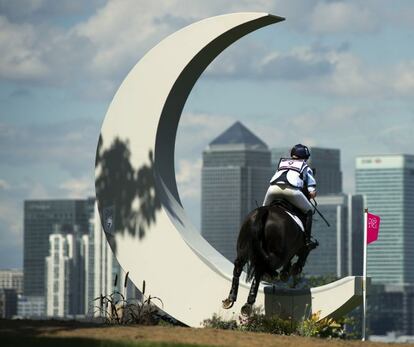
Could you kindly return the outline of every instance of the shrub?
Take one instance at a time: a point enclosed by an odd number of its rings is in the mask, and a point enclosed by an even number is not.
[[[236,320],[225,320],[218,315],[217,314],[213,314],[212,318],[208,319],[205,319],[202,323],[204,327],[209,328],[219,329],[228,330],[234,330],[238,328],[238,325]]]
[[[348,320],[344,319],[339,323],[331,318],[319,320],[320,312],[312,314],[309,318],[299,322],[292,319],[283,319],[277,316],[267,316],[262,313],[260,309],[256,309],[249,317],[240,316],[238,321],[234,319],[229,320],[225,320],[216,314],[210,319],[206,319],[203,323],[204,327],[220,329],[226,329],[268,333],[280,335],[296,335],[310,337],[335,338],[345,338],[344,325],[349,324]]]

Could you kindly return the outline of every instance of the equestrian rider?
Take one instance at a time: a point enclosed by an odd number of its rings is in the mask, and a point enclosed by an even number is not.
[[[301,144],[296,144],[291,150],[291,158],[281,158],[276,172],[270,181],[270,185],[267,191],[263,204],[265,206],[270,205],[272,201],[277,198],[281,198],[286,200],[301,210],[306,217],[305,222],[305,236],[306,246],[310,249],[314,248],[319,244],[311,239],[312,216],[313,214],[312,205],[309,200],[315,198],[316,194],[316,183],[312,169],[308,166],[306,162],[310,157],[310,153],[308,147]]]

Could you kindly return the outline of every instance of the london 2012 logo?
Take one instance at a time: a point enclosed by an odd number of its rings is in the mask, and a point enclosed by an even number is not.
[[[110,207],[105,207],[103,210],[103,224],[104,232],[107,233],[113,233],[114,231],[114,224],[115,210],[114,206],[108,206]]]
[[[378,227],[378,223],[376,218],[374,218],[370,217],[368,220],[368,227],[373,229],[377,229]]]

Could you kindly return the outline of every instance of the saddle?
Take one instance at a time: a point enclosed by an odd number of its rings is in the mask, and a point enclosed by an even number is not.
[[[298,208],[292,204],[288,201],[284,199],[278,198],[280,199],[275,199],[271,202],[270,206],[276,206],[280,207],[289,213],[299,218],[303,225],[305,225],[306,219],[306,215]]]

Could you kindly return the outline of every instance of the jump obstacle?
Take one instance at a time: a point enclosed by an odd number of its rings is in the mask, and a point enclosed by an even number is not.
[[[96,159],[96,194],[101,221],[108,241],[120,265],[129,273],[129,277],[138,288],[145,279],[147,293],[161,298],[164,305],[163,310],[178,320],[190,326],[198,327],[206,319],[217,313],[226,318],[239,313],[248,295],[249,285],[241,279],[238,300],[231,310],[226,311],[221,308],[221,300],[227,296],[231,284],[233,265],[204,240],[189,220],[182,206],[177,188],[174,167],[174,152],[176,132],[184,104],[198,78],[211,62],[226,48],[245,35],[262,27],[285,20],[283,18],[265,13],[235,13],[205,19],[190,25],[172,34],[149,51],[135,66],[122,83],[110,105],[103,124]],[[320,318],[342,314],[360,303],[362,299],[362,279],[358,277],[347,277],[333,283],[304,292],[279,290],[273,287],[260,286],[256,304],[265,308],[266,313],[290,314],[293,318],[308,313],[322,312]]]

